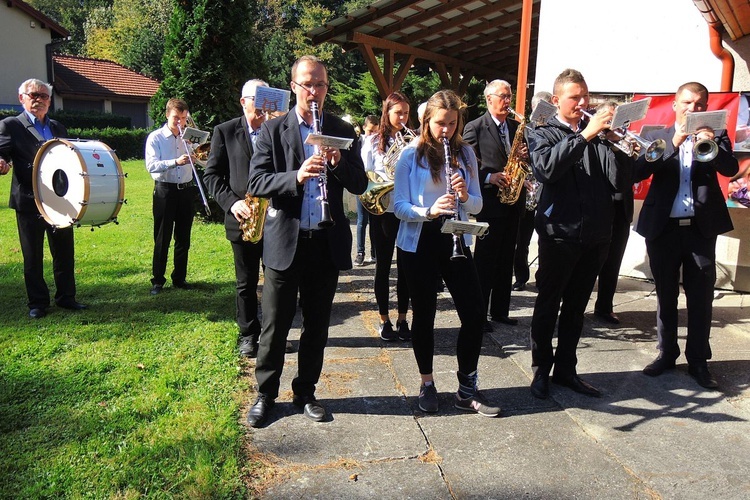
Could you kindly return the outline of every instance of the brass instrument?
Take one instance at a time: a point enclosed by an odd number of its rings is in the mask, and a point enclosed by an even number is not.
[[[247,193],[244,200],[251,212],[250,217],[244,219],[240,224],[240,229],[242,233],[242,237],[243,241],[247,241],[253,243],[258,243],[261,239],[263,235],[263,231],[269,200],[264,198],[253,196]]]
[[[662,157],[666,148],[666,142],[662,139],[657,139],[654,141],[649,141],[623,127],[622,129],[614,129],[611,131],[621,139],[616,142],[610,141],[606,138],[606,134],[603,130],[599,135],[601,140],[608,142],[627,155],[636,158],[639,156],[639,150],[635,146],[640,146],[640,150],[644,151],[645,160],[652,163]],[[593,114],[581,109],[582,113],[589,118],[593,118]]]
[[[384,155],[383,164],[385,176],[373,171],[368,171],[367,174],[369,180],[367,188],[363,194],[358,196],[364,209],[374,215],[381,215],[385,213],[390,203],[390,195],[394,188],[395,169],[397,162],[406,146],[416,137],[416,133],[402,124],[405,133],[397,132],[393,143]]]
[[[184,134],[184,130],[179,123],[177,125],[185,150],[188,155],[189,162],[191,166],[193,176],[195,183],[198,188],[201,199],[207,216],[211,216],[211,211],[209,207],[208,200],[202,182],[195,165],[193,158],[194,153],[193,149],[186,140],[182,137]],[[195,124],[190,114],[188,113],[186,121],[186,125],[195,128]],[[206,158],[207,160],[207,153]]]
[[[333,226],[336,222],[332,219],[331,215],[327,191],[327,164],[318,178],[321,195],[319,198],[321,205],[321,219],[317,227],[325,228]],[[310,105],[313,121],[311,134],[322,135],[321,129],[319,109],[317,101],[312,101]],[[322,153],[319,146],[315,145],[314,155],[321,155]]]
[[[205,168],[210,154],[211,145],[210,142],[206,142],[206,143],[196,146],[193,151],[196,158],[196,163]]]
[[[719,152],[719,148],[716,142],[710,139],[702,139],[694,142],[693,151],[693,156],[696,161],[703,162],[709,162],[716,158]]]
[[[525,117],[515,112],[512,108],[508,107],[507,110],[515,116],[520,122],[515,135],[504,171],[507,184],[499,188],[497,196],[503,204],[514,204],[518,200],[526,178],[532,171],[531,166],[527,159],[523,158],[519,150],[525,142],[524,133],[526,126],[526,121]]]

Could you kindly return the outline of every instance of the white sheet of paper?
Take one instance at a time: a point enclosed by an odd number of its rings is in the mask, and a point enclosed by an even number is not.
[[[632,123],[642,119],[645,117],[650,104],[651,98],[649,97],[644,99],[619,105],[615,110],[610,128],[613,129],[627,128]]]
[[[256,108],[262,109],[265,112],[271,113],[278,112],[288,112],[291,92],[290,91],[271,87],[261,86],[257,86],[256,88],[254,104]]]
[[[727,112],[726,110],[717,110],[713,111],[686,113],[685,133],[690,134],[696,133],[699,129],[707,127],[716,130],[726,128]]]
[[[548,119],[552,116],[556,115],[557,109],[555,105],[541,99],[532,112],[530,118],[530,122],[536,124],[541,124],[546,123]]]
[[[487,232],[489,228],[489,224],[485,222],[457,221],[458,220],[446,219],[441,228],[441,233],[464,234],[468,233],[472,235],[481,236]]]
[[[312,134],[312,133],[307,136],[305,143],[322,147],[325,146],[338,149],[349,149],[354,139],[340,137],[328,136],[320,134]]]
[[[208,131],[202,131],[198,129],[190,127],[184,129],[182,136],[182,139],[189,143],[194,144],[201,145],[207,142],[208,138],[210,134]]]

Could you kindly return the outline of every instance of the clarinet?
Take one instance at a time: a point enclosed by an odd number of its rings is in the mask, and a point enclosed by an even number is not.
[[[446,185],[446,193],[454,197],[454,205],[451,216],[451,219],[455,221],[459,220],[459,198],[452,186],[451,179],[455,171],[453,167],[450,145],[448,138],[444,136],[442,139],[444,148]],[[452,233],[453,241],[453,248],[450,260],[465,259],[466,255],[464,249],[463,236],[457,233]]]
[[[321,228],[327,228],[333,226],[335,223],[331,216],[330,208],[328,200],[327,187],[327,165],[320,174],[318,178],[321,194],[322,195],[318,198],[321,204],[321,219],[317,226]],[[313,119],[312,134],[321,135],[320,118],[318,104],[315,100],[310,103],[311,112]],[[319,145],[314,145],[314,155],[323,155]]]

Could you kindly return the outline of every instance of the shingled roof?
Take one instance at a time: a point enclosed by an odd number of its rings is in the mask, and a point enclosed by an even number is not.
[[[141,101],[150,99],[156,92],[159,86],[159,82],[114,62],[103,60],[64,55],[53,55],[54,71],[54,86],[57,93],[67,97],[79,96],[108,98],[123,97]]]

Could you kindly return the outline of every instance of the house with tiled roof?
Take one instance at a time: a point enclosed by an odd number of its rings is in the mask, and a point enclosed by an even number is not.
[[[53,58],[55,110],[88,111],[97,111],[131,117],[132,127],[149,128],[154,125],[149,116],[149,101],[159,88],[159,82],[112,61],[55,54]]]
[[[35,78],[45,81],[52,81],[52,53],[55,47],[69,39],[70,33],[56,22],[21,0],[4,0],[0,6],[0,68],[4,68],[0,73],[0,109],[11,109],[22,110],[18,98],[18,87],[24,81],[30,78]]]

